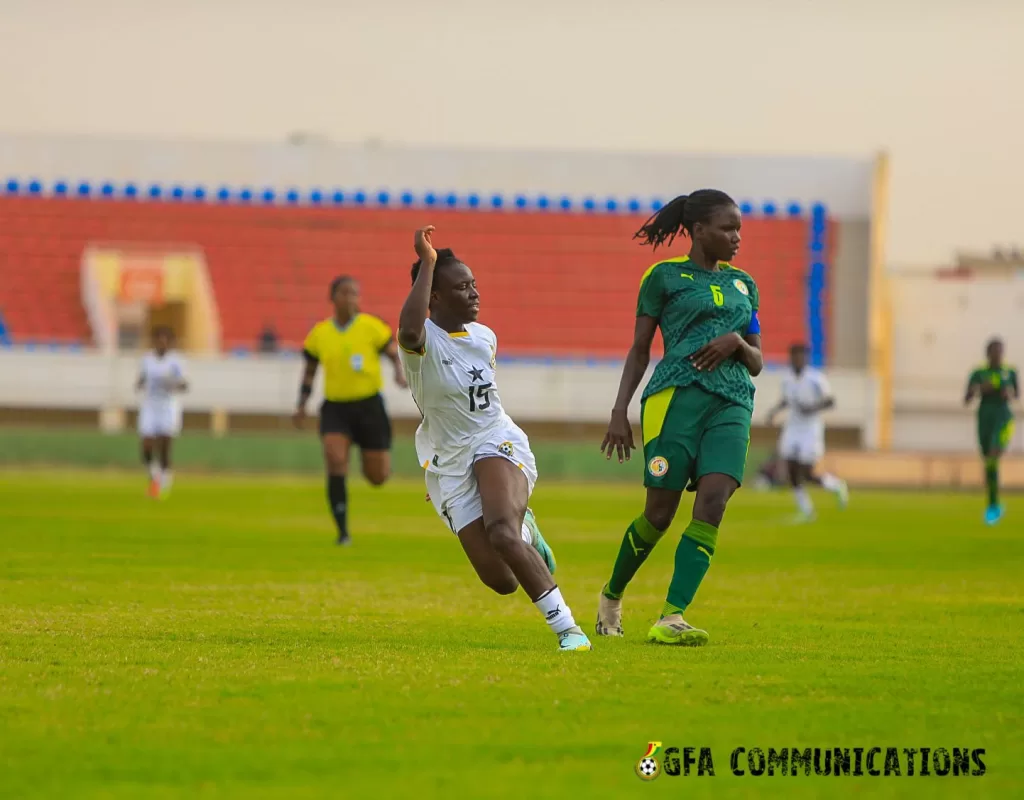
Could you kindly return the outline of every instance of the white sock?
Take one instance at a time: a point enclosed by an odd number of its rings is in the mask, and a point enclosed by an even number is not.
[[[162,488],[166,490],[171,488],[173,480],[172,473],[170,469],[168,469],[162,473],[161,484]]]
[[[151,461],[149,464],[149,473],[152,481],[159,481],[161,478],[161,470],[159,464],[155,461]]]
[[[842,485],[842,481],[832,474],[824,473],[821,477],[821,482],[824,489],[831,492],[835,493],[839,492]]]
[[[794,493],[800,512],[808,516],[813,514],[814,508],[809,494],[804,486],[799,486],[794,489]]]
[[[576,625],[575,621],[569,608],[562,597],[557,585],[533,603],[545,617],[547,623],[553,632],[558,634]]]
[[[532,534],[528,526],[524,522],[522,526],[521,533],[521,537],[524,542],[533,547],[533,543]]]

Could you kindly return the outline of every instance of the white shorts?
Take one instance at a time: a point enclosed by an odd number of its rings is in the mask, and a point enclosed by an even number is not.
[[[780,457],[787,461],[794,461],[803,465],[813,466],[824,456],[824,432],[819,429],[797,428],[785,427],[780,436],[778,447]]]
[[[457,533],[483,516],[482,502],[472,464],[464,474],[452,476],[426,471],[425,478],[429,498],[438,514],[453,533]],[[522,470],[528,480],[528,493],[532,494],[538,476],[534,457],[526,434],[514,424],[504,426],[475,449],[473,463],[482,459],[497,456],[504,457]]]
[[[138,420],[138,433],[142,438],[165,437],[176,437],[181,429],[182,418],[180,406],[176,403],[147,403],[142,404],[139,409]]]

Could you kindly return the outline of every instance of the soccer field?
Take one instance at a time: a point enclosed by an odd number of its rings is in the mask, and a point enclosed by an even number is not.
[[[594,652],[563,654],[525,596],[498,597],[478,583],[455,540],[435,517],[418,482],[397,482],[377,491],[356,484],[351,500],[354,547],[336,549],[319,479],[227,478],[180,475],[175,492],[165,503],[146,500],[141,475],[37,472],[0,474],[0,796],[470,797],[788,796],[1011,796],[1024,791],[1024,590],[1024,498],[1009,498],[1006,522],[992,530],[981,525],[982,498],[970,495],[856,493],[846,513],[820,495],[818,524],[792,527],[790,497],[742,491],[727,515],[716,558],[688,618],[712,634],[705,649],[675,649],[644,644],[646,630],[664,600],[678,530],[663,542],[626,593],[625,639],[596,641]],[[532,505],[559,559],[557,578],[580,623],[592,632],[597,593],[606,578],[624,528],[641,507],[641,487],[541,483]],[[902,777],[752,776],[745,752],[742,777],[733,776],[729,755],[737,748],[899,748]],[[651,740],[668,747],[710,747],[716,777],[663,776],[644,784],[633,770]],[[903,748],[985,749],[983,777],[909,777]]]

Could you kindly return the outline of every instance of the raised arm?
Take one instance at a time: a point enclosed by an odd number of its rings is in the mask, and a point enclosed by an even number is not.
[[[432,244],[432,234],[436,228],[429,225],[416,232],[414,246],[420,262],[419,270],[410,292],[401,310],[399,320],[398,341],[405,350],[417,352],[423,348],[426,339],[425,324],[428,314],[434,271],[437,259],[437,254]]]
[[[630,459],[631,450],[635,449],[631,426],[628,420],[628,407],[649,365],[651,348],[658,324],[658,320],[649,316],[637,316],[635,324],[634,339],[626,357],[615,402],[611,414],[611,419],[601,447],[602,451],[609,460],[615,452],[620,463]]]

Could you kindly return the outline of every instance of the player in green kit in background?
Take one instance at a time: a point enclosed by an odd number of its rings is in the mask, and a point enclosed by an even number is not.
[[[1003,364],[1003,341],[994,338],[986,346],[987,363],[971,373],[965,395],[965,405],[969,404],[977,394],[981,396],[977,412],[977,430],[980,450],[985,466],[988,501],[984,519],[988,525],[995,525],[1003,516],[1003,508],[999,501],[999,461],[1013,437],[1014,421],[1010,403],[1019,396],[1019,384],[1016,370]]]
[[[757,287],[750,275],[729,265],[740,246],[741,210],[726,193],[715,190],[702,190],[674,199],[649,220],[634,237],[653,247],[670,244],[680,232],[691,239],[690,255],[657,262],[643,275],[640,286],[633,344],[628,354],[602,449],[608,459],[628,460],[635,443],[626,410],[646,371],[656,330],[661,329],[666,353],[643,392],[641,417],[647,493],[644,511],[627,528],[609,580],[600,594],[596,634],[621,636],[622,596],[629,582],[671,525],[685,488],[696,492],[692,517],[677,546],[674,571],[661,617],[648,633],[648,641],[680,645],[706,645],[708,634],[687,624],[683,618],[715,554],[719,529],[728,501],[742,481],[748,451],[754,391],[751,379],[763,370]]]

